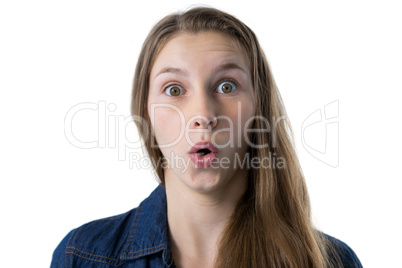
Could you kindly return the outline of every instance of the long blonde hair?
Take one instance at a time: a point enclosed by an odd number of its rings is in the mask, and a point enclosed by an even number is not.
[[[256,115],[267,119],[270,125],[275,127],[275,131],[253,133],[252,144],[269,145],[265,148],[249,147],[250,158],[256,157],[264,159],[274,156],[285,160],[286,167],[280,168],[274,167],[268,168],[250,169],[248,173],[248,189],[238,204],[227,227],[221,236],[216,267],[238,268],[243,267],[292,267],[296,268],[311,267],[333,267],[328,257],[330,248],[322,234],[314,229],[311,219],[309,198],[305,182],[294,147],[291,128],[287,118],[283,103],[264,54],[253,31],[235,17],[214,8],[197,7],[182,13],[168,15],[155,25],[144,42],[136,67],[133,86],[131,110],[148,154],[154,164],[163,157],[160,150],[151,145],[157,143],[152,135],[150,120],[147,111],[147,103],[150,72],[156,57],[165,44],[177,33],[182,32],[218,31],[229,34],[243,46],[248,53],[255,96]],[[164,173],[161,165],[156,165],[155,170],[161,182],[164,183]],[[266,128],[261,120],[256,120],[253,128],[260,129]],[[338,262],[336,267],[342,266]],[[143,121],[137,120],[142,117]]]

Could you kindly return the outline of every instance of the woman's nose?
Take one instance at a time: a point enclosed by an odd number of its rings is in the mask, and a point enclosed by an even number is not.
[[[215,117],[207,117],[199,115],[200,116],[196,116],[191,119],[191,125],[190,123],[191,128],[196,128],[207,129],[211,128],[212,129],[216,127],[217,123],[217,118]]]
[[[218,122],[216,115],[216,109],[214,101],[211,96],[209,96],[207,92],[203,91],[204,92],[198,92],[197,94],[193,94],[192,99],[189,103],[190,109],[192,110],[189,124],[190,128],[211,129],[215,128]]]

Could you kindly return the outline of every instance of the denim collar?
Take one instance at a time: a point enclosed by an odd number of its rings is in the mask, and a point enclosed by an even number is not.
[[[171,254],[167,221],[167,211],[166,190],[163,185],[159,185],[151,194],[148,198],[143,201],[136,210],[136,213],[130,227],[130,232],[125,245],[121,259],[132,260],[142,257],[160,252],[167,267],[171,267],[173,263],[173,259]]]

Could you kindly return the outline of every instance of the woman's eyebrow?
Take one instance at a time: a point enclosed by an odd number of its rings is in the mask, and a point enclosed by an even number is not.
[[[212,69],[211,73],[221,72],[230,70],[235,69],[239,70],[247,74],[246,70],[239,65],[233,62],[227,62],[229,63],[224,63],[219,65],[213,69]],[[174,67],[166,67],[164,68],[156,74],[153,80],[155,80],[159,75],[169,73],[185,76],[187,75],[187,72],[182,69]]]
[[[171,67],[166,67],[164,68],[155,75],[154,80],[160,75],[163,74],[167,73],[171,73],[181,75],[183,76],[188,74],[183,70],[179,68]]]
[[[236,69],[241,71],[247,74],[246,70],[239,65],[235,63],[231,62],[227,63],[225,63],[218,66],[211,72],[213,73],[218,72],[231,70],[232,69]]]

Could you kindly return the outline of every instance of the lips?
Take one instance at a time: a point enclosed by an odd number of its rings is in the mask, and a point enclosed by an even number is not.
[[[210,167],[214,159],[216,159],[218,151],[217,149],[212,143],[208,142],[201,142],[197,143],[190,149],[189,154],[190,158],[194,164],[198,167],[202,168],[206,168]]]
[[[211,142],[198,142],[190,149],[189,153],[198,153],[196,152],[204,150],[209,150],[211,152],[217,153],[218,150],[217,149]]]

